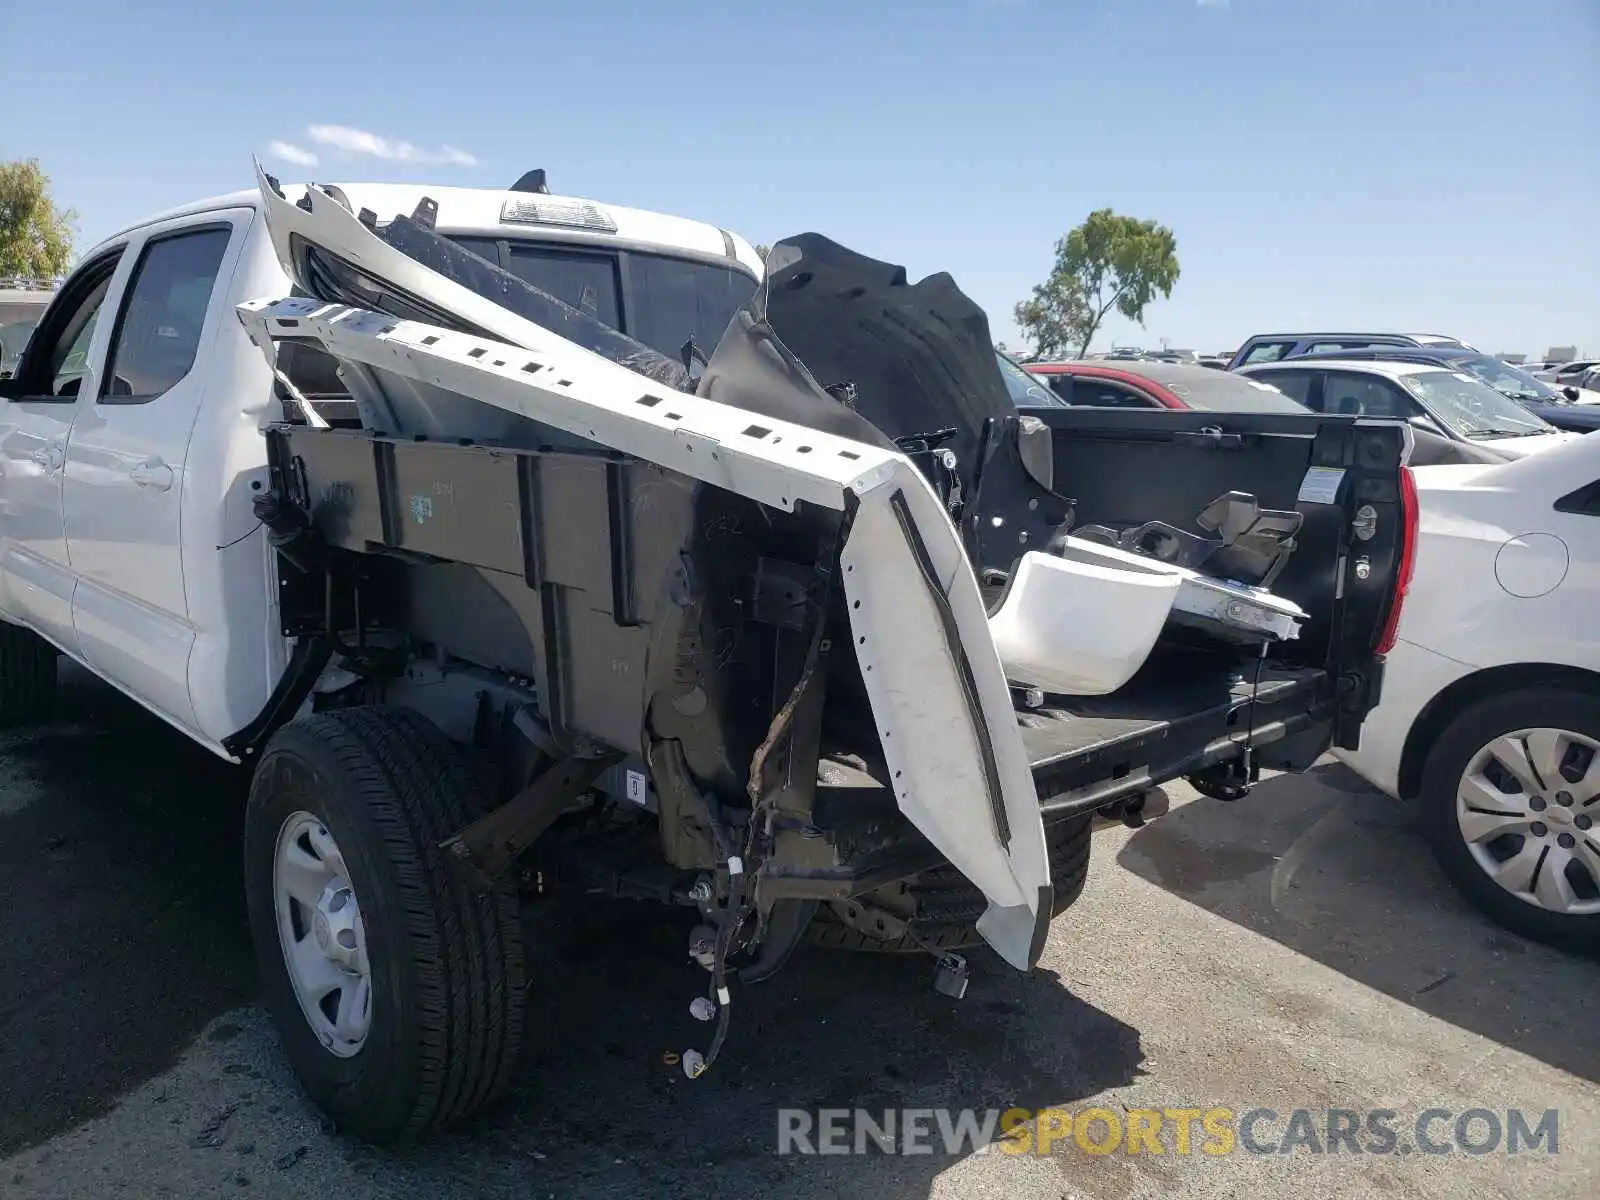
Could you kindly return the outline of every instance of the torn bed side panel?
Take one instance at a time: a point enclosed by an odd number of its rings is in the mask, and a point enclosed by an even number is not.
[[[1052,909],[1051,879],[1038,799],[1007,683],[991,637],[978,584],[957,534],[935,492],[909,462],[900,460],[879,481],[857,485],[860,502],[840,561],[855,647],[900,811],[990,900],[977,929],[1009,964],[1025,970],[1037,960]]]
[[[409,389],[425,402],[475,403],[544,424],[777,508],[791,510],[798,500],[841,512],[853,493],[859,508],[841,557],[846,600],[870,701],[906,816],[991,902],[978,928],[1006,960],[1023,969],[1036,960],[1050,909],[1048,865],[1037,798],[976,580],[954,527],[930,485],[906,458],[896,452],[666,388],[559,338],[539,350],[519,350],[499,342],[310,298],[241,304],[239,314],[255,344],[271,357],[277,338],[311,339],[343,363],[362,365],[385,392]]]
[[[419,407],[439,411],[451,405],[485,406],[645,460],[788,512],[801,500],[837,511],[843,508],[845,491],[861,478],[874,479],[902,457],[898,453],[792,425],[659,385],[599,356],[553,336],[540,349],[519,349],[485,338],[313,299],[294,298],[241,303],[237,311],[253,342],[271,357],[277,339],[314,340],[338,360],[367,367],[377,385],[391,398],[405,393]]]

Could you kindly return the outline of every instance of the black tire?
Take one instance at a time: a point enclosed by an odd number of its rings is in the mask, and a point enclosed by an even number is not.
[[[820,905],[805,934],[811,944],[833,949],[887,953],[913,953],[928,949],[953,950],[975,945],[983,941],[975,925],[988,906],[983,894],[953,867],[948,865],[921,874],[907,886],[916,903],[916,915],[911,927],[916,936],[879,937],[847,925],[829,904]],[[1080,897],[1087,879],[1091,844],[1092,816],[1071,817],[1045,826],[1054,896],[1052,918],[1060,915]]]
[[[1441,732],[1425,759],[1420,792],[1421,816],[1424,832],[1440,867],[1470,902],[1505,928],[1537,941],[1585,953],[1600,951],[1600,915],[1573,915],[1550,911],[1513,895],[1491,879],[1472,854],[1460,830],[1456,813],[1457,785],[1475,754],[1496,738],[1519,729],[1560,728],[1600,741],[1600,694],[1558,685],[1524,689],[1482,699],[1461,713]],[[1600,823],[1600,807],[1593,809],[1593,819]]]
[[[59,652],[54,646],[30,630],[7,622],[0,622],[0,726],[12,726],[48,720],[53,710],[57,686]]]
[[[265,997],[282,1035],[288,1057],[307,1092],[342,1129],[377,1144],[392,1144],[443,1128],[491,1105],[510,1087],[518,1063],[526,998],[525,969],[516,890],[508,880],[483,897],[475,894],[451,873],[438,844],[482,811],[482,786],[466,755],[419,714],[388,708],[350,708],[298,719],[274,736],[257,767],[248,802],[245,836],[247,901]],[[342,852],[365,925],[372,979],[371,1030],[354,1057],[338,1057],[321,1044],[299,1005],[278,938],[273,876],[278,833],[296,811],[307,811],[323,822]]]

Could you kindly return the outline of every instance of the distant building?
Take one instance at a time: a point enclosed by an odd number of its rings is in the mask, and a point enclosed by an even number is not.
[[[1547,349],[1544,356],[1544,361],[1564,363],[1572,361],[1579,357],[1577,346],[1570,345],[1568,346],[1553,346]]]
[[[1519,365],[1524,363],[1527,359],[1526,354],[1516,353],[1502,353],[1495,356],[1504,362],[1513,365]]]

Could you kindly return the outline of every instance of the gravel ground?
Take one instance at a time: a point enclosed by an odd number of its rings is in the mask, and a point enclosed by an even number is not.
[[[394,1155],[360,1147],[325,1126],[299,1095],[259,1008],[239,892],[237,813],[243,779],[104,688],[68,670],[61,723],[0,738],[0,1019],[0,1194],[7,1197],[238,1196],[379,1198],[813,1196],[883,1200],[1192,1196],[1593,1197],[1600,1192],[1600,1039],[1594,1035],[1597,965],[1514,939],[1467,910],[1437,874],[1403,808],[1364,790],[1337,767],[1266,782],[1248,800],[1228,806],[1173,789],[1173,812],[1141,830],[1100,830],[1085,898],[1054,926],[1040,969],[1024,977],[977,953],[969,996],[958,1004],[931,991],[929,961],[801,952],[782,976],[743,995],[725,1059],[691,1084],[662,1055],[705,1041],[685,1009],[704,977],[685,961],[681,928],[647,909],[533,907],[526,918],[535,947],[535,989],[522,1082],[506,1108],[463,1133]],[[1049,1155],[777,1156],[777,1108],[1087,1107],[1112,1110],[1222,1106],[1276,1109],[1397,1109],[1402,1136],[1421,1109],[1559,1110],[1559,1154],[1233,1154],[1169,1153],[1089,1155],[1066,1136]],[[1283,1121],[1261,1126],[1263,1141],[1283,1136]]]

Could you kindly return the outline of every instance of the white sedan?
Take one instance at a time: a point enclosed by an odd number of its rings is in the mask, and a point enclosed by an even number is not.
[[[1423,467],[1413,470],[1419,513],[1413,575],[1386,670],[1381,703],[1363,725],[1361,750],[1336,752],[1341,759],[1383,792],[1421,803],[1424,829],[1444,870],[1471,900],[1503,925],[1534,938],[1579,949],[1600,949],[1600,438],[1599,432],[1530,458],[1503,464]]]

